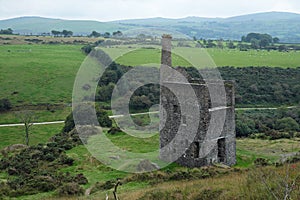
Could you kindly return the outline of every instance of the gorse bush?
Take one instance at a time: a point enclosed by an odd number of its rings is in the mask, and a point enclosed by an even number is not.
[[[77,196],[82,195],[84,194],[84,190],[78,183],[72,182],[70,183],[66,183],[62,185],[62,186],[58,188],[58,192],[59,196]]]
[[[47,144],[40,144],[26,148],[17,153],[4,156],[0,161],[0,170],[3,172],[7,172],[9,176],[6,182],[0,183],[2,186],[0,190],[0,196],[5,196],[14,197],[45,192],[53,191],[60,187],[59,194],[74,195],[82,194],[83,189],[76,186],[89,183],[87,179],[83,174],[72,175],[69,173],[63,173],[58,171],[64,167],[73,165],[74,160],[65,154],[65,150],[72,148],[79,144],[78,139],[74,139],[71,134],[62,133],[57,135],[52,138],[53,141]],[[69,185],[64,185],[67,183],[73,183]],[[70,144],[67,148],[66,144]]]
[[[10,101],[8,100],[10,99],[3,98],[5,99],[0,99],[0,112],[7,111],[11,109],[12,107],[12,105]]]

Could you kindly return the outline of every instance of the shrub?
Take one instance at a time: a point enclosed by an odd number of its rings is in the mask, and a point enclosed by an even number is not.
[[[84,194],[84,190],[78,183],[72,182],[71,183],[67,183],[58,188],[58,194],[61,196],[77,196],[82,195]]]
[[[219,189],[205,189],[203,190],[197,194],[192,197],[191,199],[198,200],[198,199],[205,200],[220,199],[220,196],[223,192],[223,190]]]
[[[48,176],[35,176],[27,185],[28,187],[33,188],[34,188],[40,192],[48,192],[54,190],[56,188],[55,181],[52,177]]]
[[[0,112],[7,111],[11,109],[12,107],[12,106],[9,100],[5,98],[4,99],[0,99]]]
[[[109,134],[114,135],[118,133],[121,133],[123,131],[118,127],[112,127],[108,132]]]
[[[73,117],[73,113],[70,113],[67,117],[65,121],[65,124],[63,128],[63,132],[68,132],[72,130],[75,126],[75,123]]]
[[[75,160],[69,157],[64,154],[61,154],[58,160],[59,163],[65,165],[71,166],[73,163],[74,161]]]
[[[255,165],[258,166],[265,166],[269,165],[269,160],[268,160],[264,158],[257,158],[254,162]]]
[[[89,45],[91,44],[87,45],[81,48],[82,51],[87,55],[94,49],[95,45]]]
[[[95,193],[99,191],[108,190],[114,188],[115,184],[115,181],[110,180],[103,183],[104,182],[97,182],[91,190],[90,194],[91,192],[91,194]]]
[[[161,200],[178,199],[183,199],[183,195],[181,191],[164,191],[160,189],[156,189],[145,193],[139,200],[155,200],[159,199]]]
[[[74,179],[74,182],[78,183],[80,185],[84,185],[88,183],[88,179],[82,174],[77,174]]]
[[[111,127],[112,125],[112,121],[109,117],[108,113],[104,110],[101,109],[96,112],[98,123],[99,121],[100,126],[105,127]]]

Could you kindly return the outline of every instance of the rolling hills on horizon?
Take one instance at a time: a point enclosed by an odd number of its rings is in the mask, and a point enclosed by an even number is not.
[[[176,32],[192,37],[211,39],[225,39],[238,40],[244,35],[251,32],[267,33],[279,38],[281,42],[296,43],[300,43],[300,14],[283,12],[267,12],[263,13],[250,14],[226,18],[213,18],[195,17],[195,16],[177,19],[161,18],[133,19],[112,21],[108,22],[103,22],[88,20],[68,20],[37,17],[21,17],[3,20],[0,20],[0,29],[12,28],[14,33],[25,34],[35,34],[48,33],[52,30],[58,30],[62,31],[64,29],[73,31],[75,35],[89,35],[92,31],[105,32],[111,32],[119,30],[125,32],[129,31],[131,36],[137,29],[136,33],[138,34],[144,31],[149,34],[155,34],[155,30],[165,31]]]

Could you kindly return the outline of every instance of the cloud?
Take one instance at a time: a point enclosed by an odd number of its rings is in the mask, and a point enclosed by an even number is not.
[[[299,13],[300,8],[300,4],[298,0],[291,0],[289,1],[277,1],[274,5],[272,9],[275,10],[281,11],[282,10],[290,12],[297,12]]]
[[[165,17],[174,18],[179,18],[189,16],[220,17],[225,17],[237,15],[275,10],[278,11],[291,11],[300,13],[300,2],[297,0],[263,0],[265,1],[257,0],[248,1],[234,0],[209,0],[163,0],[104,0],[65,0],[63,1],[55,0],[0,0],[0,19],[21,16],[37,16],[52,17],[70,19],[92,19],[102,21],[133,18]]]

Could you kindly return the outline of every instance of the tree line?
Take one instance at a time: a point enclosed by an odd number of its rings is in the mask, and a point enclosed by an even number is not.
[[[270,45],[271,44],[278,43],[280,41],[278,37],[276,37],[272,38],[272,36],[268,34],[254,33],[250,33],[245,36],[242,36],[241,40],[242,42],[246,42],[251,43],[252,48],[262,48]]]
[[[54,37],[60,37],[58,36],[62,37],[61,36],[65,37],[69,37],[73,36],[73,32],[71,31],[65,30],[61,31],[53,30],[51,32]]]
[[[284,108],[280,108],[277,110],[260,110],[238,111],[236,114],[236,131],[237,137],[250,137],[266,139],[274,139],[287,138],[300,137],[300,108],[296,107],[292,109]]]
[[[114,37],[119,37],[123,36],[123,33],[122,32],[118,30],[119,31],[111,32],[113,33],[108,32],[102,33],[96,31],[92,31],[89,35],[86,36],[90,37],[96,37],[94,38],[101,37],[107,38]],[[69,37],[73,36],[73,32],[68,30],[59,31],[57,30],[52,30],[51,33],[53,36],[58,37]]]
[[[0,30],[0,34],[12,35],[13,34],[13,30],[10,28],[6,29],[2,29]]]
[[[300,50],[300,46],[295,44],[280,44],[280,39],[277,37],[272,37],[272,36],[268,34],[254,33],[250,33],[245,36],[242,36],[241,40],[239,41],[224,40],[222,39],[215,40],[209,39],[207,40],[202,38],[198,40],[195,36],[193,40],[197,41],[196,47],[211,48],[217,48],[224,49],[222,48],[234,49],[238,49],[241,51],[246,51],[250,49],[254,49],[259,50],[259,49],[270,50],[277,50],[281,52],[285,51],[294,50]],[[177,46],[189,46],[188,44],[184,44],[184,42],[180,42]]]
[[[101,33],[96,31],[92,31],[92,33],[88,36],[91,37],[99,37],[110,38],[111,36],[115,37],[119,37],[123,36],[123,33],[122,32],[118,30],[118,31],[113,32],[112,34],[109,32]]]

